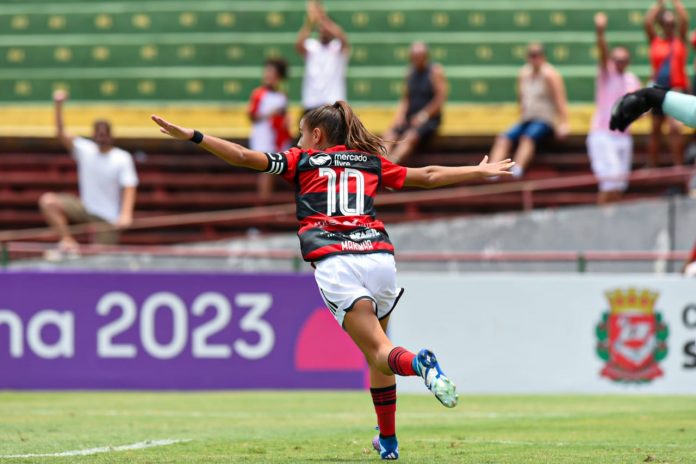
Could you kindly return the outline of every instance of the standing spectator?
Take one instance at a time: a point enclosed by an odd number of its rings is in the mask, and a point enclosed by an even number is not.
[[[640,80],[627,69],[630,61],[630,52],[624,47],[616,47],[609,51],[605,36],[607,17],[602,11],[594,17],[596,32],[599,64],[595,92],[596,109],[587,141],[587,147],[593,171],[599,182],[598,204],[604,204],[618,200],[628,185],[627,177],[631,169],[633,146],[633,141],[629,132],[613,132],[608,128],[613,104],[625,94],[640,89]]]
[[[288,69],[287,62],[281,59],[270,59],[265,62],[262,80],[262,85],[253,91],[250,98],[248,114],[252,122],[252,128],[249,140],[249,145],[252,150],[263,152],[281,152],[290,147],[291,137],[289,132],[287,112],[288,100],[286,93],[281,90],[280,86],[287,78]],[[273,190],[274,176],[262,174],[257,181],[257,192],[260,200],[264,201],[269,198]]]
[[[544,47],[538,43],[533,43],[528,46],[527,55],[527,64],[522,67],[518,77],[518,97],[521,113],[521,120],[506,133],[497,137],[491,152],[491,162],[498,162],[508,157],[513,147],[518,145],[513,159],[517,164],[511,169],[515,178],[521,178],[526,168],[532,160],[539,143],[554,134],[559,139],[564,139],[569,132],[566,90],[562,76],[551,64],[546,61]]]
[[[676,14],[666,9],[664,0],[658,0],[647,12],[644,25],[650,48],[650,58],[652,70],[652,81],[659,86],[666,89],[684,92],[688,91],[688,85],[686,73],[687,48],[686,41],[689,20],[687,11],[680,0],[672,0]],[[659,165],[659,155],[663,124],[668,121],[670,135],[668,139],[671,148],[674,165],[683,165],[684,140],[681,131],[681,124],[672,118],[665,116],[659,108],[655,108],[652,113],[652,127],[648,147],[648,154],[647,167],[655,167]],[[656,22],[660,27],[662,35],[658,34],[655,28]]]
[[[118,228],[128,227],[132,223],[138,180],[131,154],[114,146],[109,122],[102,120],[95,121],[93,127],[93,140],[69,135],[64,129],[62,105],[67,98],[65,91],[54,92],[56,133],[59,141],[71,153],[77,164],[80,197],[65,193],[46,193],[41,196],[39,202],[40,209],[48,224],[53,227],[60,237],[59,251],[73,253],[78,252],[78,243],[69,231],[68,223],[75,224],[97,222],[114,225],[114,229],[95,232],[94,241],[100,244],[115,244],[118,240]]]
[[[406,78],[406,86],[395,115],[392,127],[384,137],[391,161],[398,163],[411,154],[418,145],[427,142],[436,132],[441,122],[441,112],[447,96],[447,83],[443,68],[440,64],[430,62],[428,49],[427,45],[421,42],[415,42],[411,45],[410,56],[411,67]]]
[[[346,99],[346,73],[350,49],[346,35],[341,27],[331,20],[318,0],[310,0],[307,4],[307,19],[298,34],[295,46],[298,53],[304,58],[305,62],[302,91],[302,102],[304,113],[326,104],[332,104],[337,101]],[[314,29],[318,30],[318,39],[309,37]]]

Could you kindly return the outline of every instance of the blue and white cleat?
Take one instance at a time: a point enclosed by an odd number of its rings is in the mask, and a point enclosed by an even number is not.
[[[421,349],[413,361],[413,367],[416,373],[420,375],[424,380],[426,386],[445,407],[452,408],[456,406],[458,401],[458,397],[455,384],[444,374],[440,367],[435,355],[430,351],[426,349]]]
[[[398,441],[396,436],[386,438],[382,438],[378,433],[372,440],[373,449],[380,453],[381,460],[396,460],[399,458],[398,445]]]

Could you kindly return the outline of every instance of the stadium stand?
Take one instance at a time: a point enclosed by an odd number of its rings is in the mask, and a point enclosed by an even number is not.
[[[182,2],[158,0],[126,0],[94,3],[85,0],[41,1],[6,2],[0,15],[0,136],[6,137],[0,152],[0,171],[13,174],[0,177],[0,230],[42,226],[36,200],[47,189],[66,190],[76,189],[75,167],[67,154],[59,154],[50,139],[16,142],[17,136],[52,137],[51,92],[58,87],[71,91],[71,104],[66,110],[67,125],[73,132],[87,135],[93,118],[106,116],[113,122],[118,144],[134,153],[141,181],[136,209],[138,217],[257,205],[254,176],[226,168],[222,162],[191,147],[184,151],[159,139],[147,116],[158,110],[172,120],[223,136],[244,138],[249,126],[245,113],[247,97],[257,84],[264,57],[283,55],[294,65],[288,87],[292,102],[299,102],[301,59],[291,47],[303,19],[304,0]],[[504,0],[478,1],[444,0],[427,5],[417,1],[379,2],[359,1],[326,1],[328,12],[349,34],[352,50],[348,87],[349,99],[370,129],[381,132],[389,123],[402,88],[409,43],[416,38],[430,43],[433,59],[444,64],[451,88],[442,134],[428,154],[412,159],[413,163],[459,164],[476,162],[489,149],[492,136],[516,118],[514,80],[530,40],[546,42],[549,58],[564,75],[571,104],[571,130],[575,134],[567,145],[547,147],[529,173],[530,179],[590,173],[583,142],[591,114],[596,67],[592,17],[599,8],[607,11],[611,25],[609,42],[625,44],[634,54],[634,70],[644,79],[647,74],[647,49],[640,23],[649,1],[586,2],[534,0],[519,10],[519,2]],[[171,243],[239,234],[254,226],[266,231],[295,229],[295,221],[287,214],[265,220],[180,228],[163,234],[144,231],[125,233],[122,242],[133,244]],[[379,209],[381,216],[389,221],[521,208],[520,192],[485,198],[454,199],[434,206],[394,205]],[[593,185],[535,193],[536,206],[559,206],[594,202]],[[667,180],[631,189],[628,198],[661,194],[672,186]],[[292,191],[282,187],[271,197],[270,205],[292,201]]]

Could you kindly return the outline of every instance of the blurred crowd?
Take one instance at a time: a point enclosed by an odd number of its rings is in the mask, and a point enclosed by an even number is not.
[[[77,243],[70,234],[68,225],[97,221],[114,227],[94,236],[97,243],[110,244],[118,242],[118,228],[127,227],[132,222],[138,179],[132,160],[128,153],[113,146],[110,124],[105,121],[95,121],[92,140],[71,136],[63,126],[62,108],[68,94],[58,91],[54,94],[57,138],[78,163],[80,197],[50,192],[41,197],[39,206],[47,222],[60,235],[59,252],[77,252]],[[606,38],[609,22],[606,14],[599,12],[594,17],[597,53],[597,67],[595,89],[595,109],[586,143],[592,169],[598,181],[598,204],[618,201],[628,186],[628,177],[633,165],[633,138],[629,130],[623,133],[608,130],[613,103],[623,95],[641,88],[642,84],[630,68],[631,55],[627,47],[610,45]],[[513,173],[516,178],[523,178],[539,147],[549,143],[562,144],[569,134],[569,109],[563,75],[547,59],[542,43],[532,43],[527,46],[526,62],[519,71],[516,87],[520,119],[509,129],[495,138],[490,154],[492,163],[511,156],[516,162]],[[411,44],[402,94],[390,125],[383,137],[392,161],[400,162],[427,145],[441,126],[448,87],[444,66],[431,61],[427,44],[418,41]],[[346,78],[350,53],[350,42],[345,32],[329,15],[319,0],[311,0],[307,2],[305,21],[296,37],[295,50],[304,60],[301,96],[303,114],[320,106],[347,99]],[[651,68],[650,82],[646,83],[681,92],[696,91],[696,74],[692,85],[687,76],[687,59],[689,44],[696,49],[696,29],[689,39],[689,16],[681,0],[659,0],[645,13],[644,24]],[[250,148],[266,152],[284,151],[296,142],[293,134],[300,123],[289,118],[286,82],[290,69],[285,58],[272,58],[265,62],[259,86],[250,95],[247,113],[252,125],[249,141]],[[686,157],[682,123],[653,110],[644,167],[658,167],[665,129],[673,166],[696,159],[696,142],[691,143]],[[273,193],[273,175],[260,175],[257,188],[259,198],[262,203]]]

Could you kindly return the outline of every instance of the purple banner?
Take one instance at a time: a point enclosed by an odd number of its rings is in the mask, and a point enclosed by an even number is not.
[[[359,351],[325,308],[311,275],[267,274],[104,272],[0,272],[0,389],[208,389],[247,388],[364,388],[366,379],[366,364]]]

